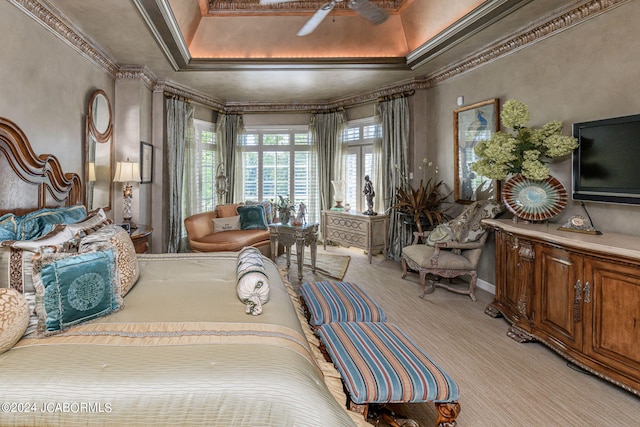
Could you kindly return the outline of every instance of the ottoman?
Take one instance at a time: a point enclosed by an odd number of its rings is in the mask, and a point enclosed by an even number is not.
[[[376,303],[361,289],[355,283],[327,281],[323,282],[304,283],[300,289],[302,301],[308,313],[310,324],[314,327],[331,322],[382,322],[386,320],[386,315],[380,306]]]
[[[438,415],[436,426],[456,426],[456,418],[460,411],[458,386],[452,378],[420,349],[396,326],[389,323],[349,322],[347,323],[327,323],[317,328],[316,332],[325,348],[326,352],[340,374],[350,399],[350,409],[363,414],[366,418],[369,404],[434,402]]]

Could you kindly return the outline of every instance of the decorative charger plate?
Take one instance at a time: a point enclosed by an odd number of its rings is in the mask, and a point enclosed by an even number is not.
[[[565,188],[556,178],[550,177],[544,180],[532,180],[519,174],[510,178],[506,181],[502,190],[502,199],[509,210],[518,217],[530,221],[543,221],[561,213],[566,206],[567,202],[567,193]]]

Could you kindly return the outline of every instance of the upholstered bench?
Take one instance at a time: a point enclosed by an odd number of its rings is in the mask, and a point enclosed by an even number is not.
[[[450,427],[456,425],[456,418],[460,411],[458,387],[452,378],[420,349],[397,327],[390,323],[346,322],[344,323],[327,323],[317,328],[316,332],[322,343],[328,356],[339,371],[350,399],[349,406],[351,410],[362,414],[366,419],[370,404],[401,403],[434,402],[437,412],[436,427]]]
[[[386,320],[386,315],[380,306],[376,303],[361,289],[355,283],[330,281],[328,282],[320,282],[304,283],[301,287],[301,297],[303,305],[307,311],[310,323],[314,328],[329,322],[382,322]]]

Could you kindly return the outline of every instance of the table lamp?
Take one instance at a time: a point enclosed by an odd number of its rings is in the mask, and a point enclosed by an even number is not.
[[[133,195],[131,182],[140,182],[140,170],[139,163],[135,162],[130,162],[128,158],[126,162],[117,162],[113,182],[120,182],[125,183],[124,187],[123,196],[124,203],[123,210],[123,221],[129,225],[130,229],[137,229],[137,225],[132,221],[132,199]]]

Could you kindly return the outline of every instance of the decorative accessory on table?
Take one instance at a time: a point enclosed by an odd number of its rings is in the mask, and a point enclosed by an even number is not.
[[[344,209],[343,203],[345,195],[345,181],[341,180],[333,180],[331,182],[333,187],[334,193],[334,200],[336,204],[329,210],[339,211],[343,211]]]
[[[267,274],[265,270],[261,252],[257,249],[253,247],[245,247],[239,253],[237,259],[237,293],[239,298],[246,306],[246,314],[258,315],[262,313],[262,305],[267,303],[269,298],[270,287]]]
[[[130,162],[128,158],[126,162],[117,162],[115,174],[112,182],[120,182],[125,183],[123,193],[124,204],[123,209],[123,221],[130,224],[130,229],[137,229],[137,225],[132,221],[132,206],[131,206],[133,194],[131,182],[140,182],[140,170],[139,163],[135,162]]]
[[[527,220],[542,221],[560,213],[566,205],[566,191],[559,181],[549,176],[550,170],[547,164],[551,159],[568,155],[578,146],[577,140],[570,136],[562,135],[562,121],[551,121],[539,128],[531,128],[523,126],[531,119],[527,105],[515,100],[507,100],[503,106],[500,117],[503,125],[512,129],[514,133],[496,132],[490,140],[478,143],[474,149],[476,154],[481,159],[471,165],[472,170],[491,179],[502,180],[507,179],[501,197],[509,209],[517,217]],[[511,174],[512,178],[506,179]]]
[[[587,216],[587,219],[579,215],[575,215],[569,218],[569,220],[563,225],[557,228],[558,230],[567,231],[577,232],[596,235],[600,235],[603,233],[598,230],[593,226],[593,222],[585,206],[584,202],[581,202],[581,205]]]
[[[517,174],[506,181],[502,190],[502,198],[508,209],[517,217],[527,221],[544,221],[561,213],[567,205],[568,196],[565,188],[557,179],[550,177],[540,180],[529,179],[520,174]]]
[[[378,213],[373,210],[374,204],[375,190],[374,190],[372,181],[370,179],[369,175],[364,176],[364,187],[363,192],[367,206],[367,210],[362,214],[374,216]]]
[[[295,213],[295,207],[288,197],[278,196],[279,200],[276,205],[276,210],[277,208],[279,220],[281,224],[289,224],[291,217],[291,215]]]

